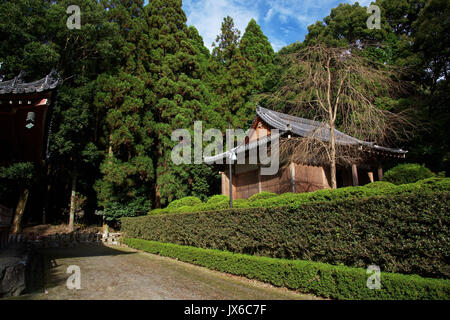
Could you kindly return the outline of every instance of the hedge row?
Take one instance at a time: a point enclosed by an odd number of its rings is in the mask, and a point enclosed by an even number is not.
[[[124,241],[128,246],[151,253],[173,258],[212,269],[266,282],[274,285],[328,298],[343,299],[417,299],[448,300],[450,296],[450,280],[422,278],[418,276],[411,276],[392,273],[381,273],[380,281],[381,289],[369,289],[367,285],[368,275],[365,269],[331,265],[322,263],[294,260],[287,260],[230,253],[230,252],[155,242],[138,239],[125,239]]]
[[[364,186],[354,187],[348,187],[336,189],[327,189],[306,193],[287,193],[280,195],[267,192],[262,192],[251,197],[247,200],[243,199],[238,199],[233,201],[233,208],[249,208],[262,207],[266,208],[282,206],[286,206],[294,204],[328,201],[362,198],[387,195],[403,194],[425,190],[442,191],[450,191],[450,178],[428,178],[415,183],[400,185],[398,186],[388,182],[382,181],[375,182]],[[149,215],[196,212],[229,209],[229,197],[224,195],[216,195],[203,204],[200,199],[193,197],[189,197],[174,201],[166,209],[156,209],[151,211]]]
[[[383,271],[434,277],[448,278],[450,274],[449,262],[450,192],[436,192],[420,190],[402,195],[377,197],[342,201],[295,204],[285,207],[234,209],[206,212],[122,218],[122,230],[128,237],[212,249],[226,250],[231,252],[280,258],[304,260],[357,267],[365,267],[372,264],[380,266]]]

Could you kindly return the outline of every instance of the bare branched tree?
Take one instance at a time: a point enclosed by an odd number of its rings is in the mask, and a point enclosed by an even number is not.
[[[358,49],[328,47],[322,44],[304,48],[298,52],[285,56],[285,71],[281,77],[281,85],[276,92],[262,95],[261,98],[275,109],[321,122],[320,126],[310,133],[307,138],[286,139],[280,143],[280,155],[289,156],[291,160],[309,163],[326,163],[330,168],[331,182],[332,188],[336,188],[336,165],[356,163],[363,157],[364,153],[353,145],[342,143],[342,137],[336,137],[336,129],[363,141],[375,142],[379,145],[385,145],[397,142],[406,137],[412,132],[412,126],[405,111],[395,113],[380,105],[379,98],[393,97],[408,90],[406,84],[398,80],[397,73],[385,65],[371,61],[364,57]]]

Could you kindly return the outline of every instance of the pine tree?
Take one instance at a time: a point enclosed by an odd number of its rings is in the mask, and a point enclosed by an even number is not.
[[[191,175],[187,167],[183,165],[175,165],[171,160],[171,150],[177,144],[171,140],[171,135],[174,130],[183,128],[192,130],[194,121],[202,119],[205,108],[204,99],[207,94],[206,89],[202,81],[202,68],[198,54],[199,38],[191,34],[186,24],[186,17],[182,7],[181,0],[152,0],[146,7],[151,47],[149,70],[151,77],[149,85],[152,95],[148,102],[150,107],[154,114],[156,123],[154,130],[155,134],[155,149],[154,156],[156,167],[156,186],[155,195],[157,207],[178,198],[188,195],[192,181]]]
[[[113,74],[102,74],[97,81],[100,89],[96,98],[96,106],[105,116],[105,131],[106,157],[100,168],[103,177],[96,184],[99,200],[99,204],[105,208],[103,214],[106,220],[115,220],[123,214],[132,216],[146,213],[151,207],[152,184],[154,183],[154,167],[151,152],[153,145],[152,132],[154,125],[154,115],[145,103],[151,98],[151,93],[146,87],[149,78],[146,68],[149,49],[148,34],[146,23],[146,13],[143,6],[143,0],[127,1],[111,1],[109,8],[109,18],[118,25],[119,31],[115,42],[120,53],[118,55],[120,61],[118,70],[111,70]]]
[[[265,85],[271,77],[273,69],[274,52],[267,38],[263,33],[254,19],[250,21],[241,40],[240,37],[240,31],[235,28],[232,17],[226,17],[222,23],[221,32],[216,41],[218,42],[213,51],[212,67],[212,71],[215,75],[215,80],[212,86],[216,88],[216,92],[219,102],[218,111],[223,114],[225,119],[232,123],[233,127],[238,128],[247,129],[254,118],[255,104],[252,100],[254,95],[260,93],[266,88]],[[227,123],[225,121],[221,129],[226,129]]]
[[[267,37],[265,36],[260,27],[253,18],[249,23],[243,36],[240,42],[240,50],[245,58],[250,61],[254,68],[253,81],[254,79],[253,90],[260,92],[265,91],[268,89],[265,85],[270,79],[274,70],[274,63],[275,53]]]

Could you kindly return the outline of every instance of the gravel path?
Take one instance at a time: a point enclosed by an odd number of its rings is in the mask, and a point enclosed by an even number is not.
[[[304,295],[286,289],[273,287],[263,283],[214,271],[168,258],[137,251],[133,249],[118,247],[92,246],[81,246],[76,248],[64,249],[46,249],[42,251],[46,258],[48,268],[45,274],[46,292],[39,291],[22,297],[24,299],[74,299],[97,300],[101,299],[124,300],[130,299],[137,300],[143,299],[150,300],[154,299],[161,300],[170,299],[174,300],[183,299],[201,300],[208,299],[260,300],[273,299],[317,299],[313,296]],[[81,290],[68,290],[66,284],[67,280],[70,275],[65,272],[70,265],[79,266],[81,271]]]

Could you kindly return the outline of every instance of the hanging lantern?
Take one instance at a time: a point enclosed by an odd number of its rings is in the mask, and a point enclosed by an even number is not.
[[[28,112],[27,115],[25,127],[28,129],[32,129],[34,127],[35,121],[35,112]]]

